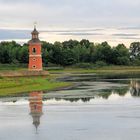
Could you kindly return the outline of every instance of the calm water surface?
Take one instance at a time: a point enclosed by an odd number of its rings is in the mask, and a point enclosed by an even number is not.
[[[22,97],[6,98],[0,99],[0,140],[94,140],[139,140],[140,138],[140,80],[138,79],[93,79],[92,76],[80,76],[76,77],[72,77],[66,80],[73,81],[79,85],[75,88],[42,94],[42,92],[35,92],[29,93],[27,97]]]

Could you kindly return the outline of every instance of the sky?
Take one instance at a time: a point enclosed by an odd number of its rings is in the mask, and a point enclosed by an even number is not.
[[[33,29],[34,22],[37,22],[37,28],[40,33],[40,39],[48,42],[63,41],[71,39],[81,40],[82,39],[88,39],[92,42],[99,43],[105,41],[109,41],[110,45],[114,46],[120,43],[124,43],[127,46],[129,46],[131,42],[140,41],[140,0],[0,0],[0,41],[7,41],[14,40],[18,42],[27,42],[31,37],[30,33]]]

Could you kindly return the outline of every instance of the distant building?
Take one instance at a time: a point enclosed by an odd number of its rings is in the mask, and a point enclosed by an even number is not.
[[[36,26],[34,26],[34,29],[31,34],[32,34],[32,38],[29,42],[29,64],[28,69],[31,71],[42,71],[42,58],[41,45],[41,41],[40,41],[38,36],[39,34],[40,33],[36,30]]]
[[[32,92],[31,94],[30,92],[30,97],[29,101],[30,105],[30,112],[31,110],[30,115],[31,115],[33,119],[33,123],[36,129],[37,131],[37,129],[40,124],[40,118],[42,115],[43,114],[42,109],[43,105],[42,100],[42,92]]]

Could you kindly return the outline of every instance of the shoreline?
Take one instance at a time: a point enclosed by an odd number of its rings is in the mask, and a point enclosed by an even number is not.
[[[49,75],[48,73],[48,70],[47,73],[48,75],[42,75],[30,76],[25,75],[19,76],[16,75],[8,77],[4,76],[0,76],[0,98],[4,97],[23,96],[28,93],[35,91],[41,91],[48,92],[53,91],[66,90],[74,87],[78,85],[75,85],[74,81],[70,80],[72,76],[72,78],[73,78],[77,76],[88,76],[90,75],[95,76],[95,81],[96,79],[107,78],[109,79],[114,78],[140,78],[140,69],[122,69],[124,70],[118,69],[112,69],[112,70],[108,68],[108,70],[103,68],[101,69],[92,69],[94,70],[88,69],[65,69],[60,71],[58,70],[53,71],[49,71]],[[23,73],[19,70],[20,71],[18,71],[17,70],[12,72],[16,73]],[[8,73],[10,71],[5,71],[6,74],[6,72]],[[0,71],[0,73],[3,73],[3,71]]]

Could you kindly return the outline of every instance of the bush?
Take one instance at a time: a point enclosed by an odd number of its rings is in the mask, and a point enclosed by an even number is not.
[[[95,67],[100,67],[107,66],[107,63],[103,61],[98,61],[95,63]]]
[[[140,66],[140,60],[138,59],[136,59],[132,61],[131,64],[131,65],[136,66]]]
[[[117,60],[117,65],[129,65],[130,61],[129,62],[129,57],[128,59],[125,55],[124,57],[118,57]]]
[[[89,69],[93,68],[93,64],[89,63],[78,63],[74,65],[73,66],[73,67],[80,68],[85,68]]]

